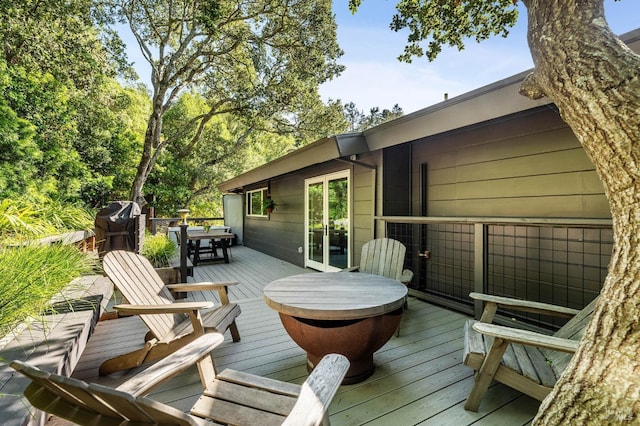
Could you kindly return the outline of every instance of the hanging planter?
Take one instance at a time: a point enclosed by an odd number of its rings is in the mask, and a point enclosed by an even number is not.
[[[263,205],[264,210],[269,214],[271,214],[275,208],[277,204],[275,202],[272,198],[268,198],[264,200]]]

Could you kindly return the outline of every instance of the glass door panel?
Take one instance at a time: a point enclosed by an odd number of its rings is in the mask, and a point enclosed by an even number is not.
[[[332,174],[305,180],[305,205],[307,216],[305,227],[306,236],[305,247],[305,266],[324,271],[335,271],[347,267],[349,262],[349,229],[350,225],[349,216],[349,171]]]
[[[328,234],[329,257],[328,262],[330,267],[341,269],[348,267],[348,260],[349,256],[348,245],[349,213],[348,180],[347,176],[328,181]]]
[[[308,260],[318,264],[316,267],[324,264],[324,255],[323,251],[324,245],[323,239],[324,235],[324,225],[325,221],[324,214],[324,182],[309,184],[307,188],[308,217],[307,228],[308,241],[307,246]]]

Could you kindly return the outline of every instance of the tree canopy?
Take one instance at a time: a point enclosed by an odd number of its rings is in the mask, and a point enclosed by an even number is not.
[[[208,122],[215,116],[231,114],[249,130],[262,130],[292,133],[296,130],[300,131],[309,120],[294,120],[300,117],[308,118],[304,111],[321,111],[325,109],[318,95],[318,85],[338,74],[342,68],[335,61],[342,53],[337,44],[330,0],[300,0],[293,2],[278,0],[265,0],[218,2],[209,0],[190,1],[109,0],[102,3],[103,17],[113,17],[130,28],[146,61],[151,68],[152,104],[137,172],[130,194],[132,200],[145,204],[143,187],[161,152],[188,134],[192,135],[187,145],[192,148],[199,143]],[[196,90],[206,101],[207,109],[184,125],[180,132],[163,134],[165,114],[175,105],[184,90]],[[341,120],[334,107],[332,117]]]
[[[0,140],[3,149],[0,155],[0,167],[3,171],[0,181],[0,198],[11,197],[28,192],[40,192],[59,198],[94,204],[103,203],[95,198],[118,189],[113,186],[117,163],[111,161],[116,146],[125,147],[130,135],[121,114],[127,109],[127,95],[114,80],[115,75],[126,68],[121,61],[117,43],[109,43],[94,24],[91,15],[91,2],[81,0],[58,3],[26,0],[22,2],[0,1],[0,32],[3,42],[0,58],[0,115],[4,125]]]
[[[318,96],[318,85],[342,71],[336,60],[341,54],[335,38],[335,25],[328,1],[299,1],[294,4],[280,1],[247,2],[175,1],[156,2],[75,0],[58,4],[29,0],[18,3],[0,0],[0,33],[4,42],[0,54],[0,149],[0,199],[32,192],[98,207],[113,199],[130,199],[132,192],[151,195],[162,213],[173,214],[174,209],[201,198],[221,203],[212,184],[319,138],[347,129],[340,101],[323,103]],[[154,78],[153,93],[136,83],[117,30],[118,21],[130,25]],[[141,187],[148,176],[151,180],[146,192]]]
[[[363,111],[359,110],[354,102],[349,102],[344,105],[344,115],[349,124],[349,131],[362,131],[402,116],[404,113],[402,108],[397,104],[394,105],[391,110],[385,108],[381,110],[379,107],[373,107],[369,109],[369,114],[365,114]]]

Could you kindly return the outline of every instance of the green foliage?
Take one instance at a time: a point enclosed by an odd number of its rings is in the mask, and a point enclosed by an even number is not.
[[[277,204],[270,196],[263,201],[263,210],[275,209],[277,206]]]
[[[146,237],[141,254],[148,259],[154,267],[158,268],[163,267],[167,267],[170,265],[170,261],[177,253],[178,248],[176,244],[168,238],[167,234],[158,233]]]
[[[131,184],[139,173],[153,172],[148,188],[159,213],[173,214],[177,208],[190,204],[212,215],[221,214],[220,198],[214,184],[285,154],[293,148],[347,129],[340,101],[321,103],[317,86],[343,70],[336,62],[340,54],[329,0],[303,0],[294,6],[281,0],[260,0],[236,11],[234,4],[205,0],[193,2],[150,2],[142,0],[94,3],[88,0],[74,0],[60,3],[29,0],[18,3],[0,0],[0,36],[4,42],[0,57],[0,200],[35,193],[97,208],[114,199],[131,199]],[[117,71],[128,77],[130,70],[122,59],[123,47],[111,28],[104,27],[115,18],[133,22],[141,42],[152,49],[163,46],[168,56],[147,58],[157,71],[156,113],[163,115],[160,125],[155,127],[150,96],[143,87],[123,87],[111,77]],[[149,165],[137,164],[139,158],[150,158]]]
[[[207,104],[205,99],[197,93],[192,92],[183,94],[173,107],[165,114],[164,125],[164,134],[176,140],[159,157],[155,170],[151,174],[146,189],[154,197],[149,199],[150,204],[156,208],[156,213],[165,216],[174,216],[176,210],[185,206],[199,211],[198,216],[222,216],[221,196],[215,185],[216,184],[281,156],[295,148],[295,141],[292,136],[284,136],[277,133],[250,127],[230,114],[215,116],[203,126],[197,142],[193,141],[197,130],[185,131],[189,122],[207,111]]]
[[[82,253],[74,246],[64,245],[27,245],[13,248],[0,248],[0,336],[9,333],[18,324],[30,318],[37,318],[47,308],[52,297],[57,294],[75,278],[94,269],[95,261]]]
[[[479,42],[495,35],[507,36],[510,28],[514,25],[518,18],[517,1],[507,0],[400,0],[396,6],[398,13],[393,16],[390,28],[396,32],[408,28],[407,44],[398,59],[407,62],[411,62],[413,57],[421,57],[426,55],[429,60],[434,60],[445,45],[455,47],[459,50],[464,49],[465,40],[471,38]],[[363,0],[349,0],[350,11],[355,12]],[[426,41],[427,47],[421,44]]]
[[[48,305],[52,297],[57,294],[75,278],[94,269],[96,263],[72,245],[37,245],[36,240],[44,237],[58,235],[67,231],[92,229],[94,213],[85,209],[50,199],[42,195],[26,195],[16,199],[4,199],[0,201],[0,335],[6,334],[17,324],[31,317],[38,317]]]
[[[259,0],[238,4],[232,2],[184,1],[115,0],[102,2],[103,17],[111,17],[130,27],[141,49],[141,53],[152,69],[153,99],[145,141],[130,198],[145,205],[143,188],[163,150],[171,145],[178,145],[195,151],[207,124],[213,117],[233,114],[234,120],[246,129],[236,134],[235,146],[240,146],[251,132],[263,131],[294,135],[301,146],[307,137],[326,136],[327,123],[337,119],[344,124],[340,111],[335,105],[325,108],[319,96],[318,86],[337,75],[344,68],[335,62],[341,54],[336,38],[336,27],[329,0],[301,0],[293,4],[283,0]],[[165,128],[165,117],[178,101],[179,96],[193,87],[206,101],[206,111],[192,118],[179,128]],[[309,111],[322,112],[329,121],[316,119]]]
[[[51,75],[28,71],[20,67],[8,67],[0,60],[0,177],[0,197],[14,197],[37,188],[41,192],[57,198],[80,200],[93,207],[104,205],[107,201],[127,194],[135,173],[134,159],[142,144],[149,106],[148,96],[139,89],[124,89],[113,80],[104,80],[100,86],[85,92],[63,85]]]
[[[11,1],[1,0],[0,5],[0,34],[2,34],[4,59],[12,66],[26,69],[35,74],[50,74],[65,86],[83,89],[96,86],[104,76],[113,76],[115,69],[121,68],[122,57],[118,55],[117,43],[113,40],[101,39],[98,29],[94,24],[91,14],[92,0],[69,0],[60,2],[32,0]],[[103,41],[111,46],[111,56],[104,48]]]
[[[53,200],[41,195],[26,195],[20,198],[10,199],[4,199],[0,201],[0,239],[2,245],[16,243],[51,236],[70,231],[93,229],[94,213],[84,208]]]
[[[357,109],[356,105],[352,102],[344,104],[343,108],[343,112],[345,119],[349,124],[349,131],[363,131],[367,129],[402,116],[404,114],[402,108],[396,103],[391,110],[387,109],[380,110],[379,106],[371,108],[368,115],[364,114],[364,112]]]
[[[86,164],[88,173],[81,183],[79,198],[86,204],[95,208],[103,206],[110,200],[119,199],[128,199],[130,186],[136,174],[135,162],[143,144],[146,121],[151,108],[148,96],[142,87],[132,88],[122,87],[113,80],[109,80],[93,91],[90,97],[78,98],[75,103],[80,118],[77,122],[79,137],[74,143],[74,147]]]
[[[37,172],[37,162],[42,159],[42,153],[34,141],[35,127],[28,121],[19,117],[16,112],[0,97],[0,196],[20,193],[24,191]],[[7,78],[6,68],[0,64],[0,92],[5,92],[5,85]]]
[[[112,79],[116,70],[123,71],[128,67],[122,61],[122,46],[108,31],[101,34],[90,15],[93,2],[89,0],[75,0],[60,2],[45,2],[27,0],[19,2],[0,1],[0,38],[4,41],[0,56],[0,138],[0,198],[13,197],[34,190],[57,198],[75,201],[81,200],[92,206],[103,205],[112,193],[119,190],[123,183],[120,179],[129,179],[124,185],[127,189],[135,172],[123,173],[131,170],[132,151],[139,149],[132,141],[141,143],[145,128],[137,135],[128,117],[136,117],[146,112],[144,108],[134,107],[126,100],[133,98]]]

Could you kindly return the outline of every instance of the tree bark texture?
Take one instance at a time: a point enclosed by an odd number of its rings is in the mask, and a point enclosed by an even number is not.
[[[153,109],[148,121],[147,127],[144,140],[143,148],[137,170],[136,176],[133,182],[130,195],[131,201],[134,201],[142,207],[147,204],[143,191],[144,185],[154,166],[157,155],[160,148],[163,123],[163,116],[165,109],[164,100],[164,96],[166,92],[165,88],[156,89],[153,98]]]
[[[523,0],[528,12],[528,38],[536,70],[523,83],[520,93],[535,98],[546,96],[554,102],[563,118],[572,129],[592,161],[603,184],[613,219],[614,245],[608,274],[596,309],[577,353],[553,390],[543,402],[534,423],[538,425],[599,424],[640,424],[640,122],[640,58],[615,37],[605,21],[603,0]]]

